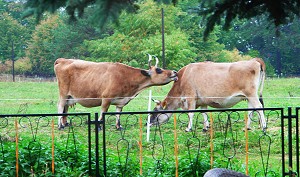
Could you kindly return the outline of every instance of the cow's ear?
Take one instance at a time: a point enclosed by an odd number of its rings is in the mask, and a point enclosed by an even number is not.
[[[166,109],[167,103],[168,102],[164,101],[161,103],[161,106],[164,108],[162,109]]]
[[[145,76],[150,77],[149,71],[143,70],[141,70],[141,73]]]
[[[162,104],[161,103],[161,101],[160,100],[156,100],[152,98],[152,101],[156,103],[158,105]]]

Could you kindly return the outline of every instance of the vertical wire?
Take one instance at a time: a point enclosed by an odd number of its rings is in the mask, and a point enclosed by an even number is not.
[[[213,156],[214,147],[213,140],[213,121],[212,112],[210,112],[210,120],[211,124],[210,129],[210,143],[211,157],[210,161],[211,169],[213,168],[214,157]]]
[[[174,114],[174,149],[175,161],[175,165],[176,169],[175,172],[175,177],[178,177],[178,146],[177,131],[177,127],[176,129],[177,125],[176,114]]]
[[[244,115],[245,119],[245,140],[246,138],[245,142],[246,140],[245,145],[245,151],[246,155],[245,160],[245,165],[246,167],[245,166],[246,170],[245,168],[246,175],[249,175],[248,163],[249,161],[249,154],[248,139],[248,132],[247,125],[248,117],[246,111]]]
[[[54,159],[55,155],[54,157],[54,146],[55,148],[54,143],[54,120],[52,117],[52,174],[54,174],[55,170],[55,165],[54,161],[55,163]]]
[[[139,137],[140,139],[139,143],[140,155],[140,174],[141,176],[143,172],[142,168],[142,164],[143,156],[142,158],[143,153],[142,144],[142,132],[143,134],[142,127],[143,127],[142,122],[142,116],[140,115],[139,123],[140,127],[139,125],[140,133],[139,131],[140,135]]]

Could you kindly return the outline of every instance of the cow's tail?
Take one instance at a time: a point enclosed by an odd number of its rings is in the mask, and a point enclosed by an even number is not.
[[[260,87],[259,96],[259,100],[264,108],[263,96],[262,95],[264,85],[266,70],[266,66],[264,62],[261,58],[255,58],[256,61],[259,62],[261,67],[260,68],[260,79],[259,83]]]

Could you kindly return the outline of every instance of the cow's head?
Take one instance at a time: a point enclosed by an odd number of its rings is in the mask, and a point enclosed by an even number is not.
[[[150,118],[150,125],[153,125],[162,124],[168,121],[170,116],[171,116],[171,114],[161,113],[153,113]],[[156,112],[165,110],[165,102],[162,102],[158,100],[154,100],[152,99],[156,104],[156,105],[153,111]]]
[[[151,85],[163,85],[167,84],[172,81],[176,81],[178,80],[177,73],[176,71],[169,70],[165,70],[161,68],[157,67],[158,63],[159,62],[157,57],[155,56],[154,56],[156,60],[155,66],[151,66],[152,56],[149,54],[148,53],[149,57],[148,63],[149,67],[149,70],[141,70],[141,73],[146,76],[151,78]]]

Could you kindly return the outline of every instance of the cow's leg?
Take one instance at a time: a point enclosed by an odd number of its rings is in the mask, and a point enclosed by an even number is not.
[[[209,127],[209,123],[207,114],[204,112],[202,113],[203,119],[203,132],[206,132],[207,131]],[[202,106],[201,109],[207,109],[207,106]]]
[[[193,119],[194,113],[188,113],[189,121],[188,125],[185,131],[188,132],[192,131],[193,121]]]
[[[103,99],[101,107],[100,116],[98,120],[101,121],[102,121],[103,116],[103,112],[107,112],[109,108],[110,104],[110,100],[108,99]],[[101,127],[98,128],[101,129]]]
[[[192,125],[193,127],[192,123],[193,125],[193,119],[194,113],[188,113],[189,121],[186,129],[184,130],[187,132],[193,131],[192,130]],[[181,98],[182,109],[185,110],[189,110],[190,106],[191,108],[190,100],[189,100],[186,98]]]
[[[60,100],[58,104],[58,112],[59,114],[63,113],[67,113],[68,111],[68,105],[66,104],[67,102],[67,100],[63,98],[60,98]],[[58,129],[63,129],[65,125],[67,118],[67,116],[58,116]]]
[[[182,101],[183,109],[187,110],[191,110],[196,108],[196,104],[194,99],[188,98],[189,99],[184,98],[180,101]],[[193,124],[193,120],[194,114],[195,113],[191,112],[189,114],[188,112],[189,121],[188,125],[186,129],[186,132],[192,131]]]
[[[262,105],[259,100],[257,96],[253,96],[255,97],[249,97],[248,100],[248,108],[262,108]],[[258,111],[260,119],[260,124],[263,131],[267,128],[267,127],[264,115],[263,110],[260,110]],[[249,114],[247,124],[247,129],[251,129],[250,125],[251,123],[251,118],[252,114],[251,112],[253,111],[249,111],[248,116]]]
[[[120,114],[117,114],[116,117],[116,129],[118,130],[122,130],[122,127],[120,123]],[[120,107],[116,106],[116,112],[122,112],[122,108],[124,107]]]
[[[248,115],[247,126],[246,126],[248,130],[249,130],[253,129],[251,127],[252,111],[248,111]],[[251,104],[250,103],[249,101],[248,103],[248,107],[249,109],[253,108]]]

